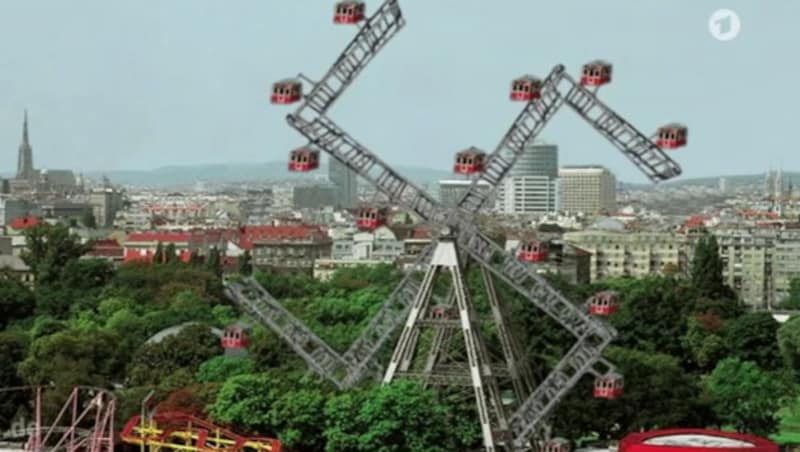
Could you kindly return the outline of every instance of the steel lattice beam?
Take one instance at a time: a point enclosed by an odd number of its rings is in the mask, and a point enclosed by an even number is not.
[[[324,115],[336,100],[376,55],[399,31],[405,24],[400,7],[397,0],[388,0],[383,2],[376,12],[366,20],[356,35],[350,42],[321,80],[315,83],[301,74],[298,76],[305,81],[312,83],[313,87],[305,97],[304,101],[294,113],[300,118],[306,109],[310,109],[317,115]]]

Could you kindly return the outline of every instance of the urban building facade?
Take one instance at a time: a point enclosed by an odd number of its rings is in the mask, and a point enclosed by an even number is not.
[[[587,231],[567,232],[563,237],[564,241],[590,253],[590,281],[594,282],[609,277],[618,277],[622,276],[641,277],[651,274],[662,274],[674,271],[688,272],[693,246],[687,236],[674,233],[646,232],[633,233],[598,230],[585,230]]]
[[[558,149],[556,145],[536,143],[526,147],[507,176],[498,188],[497,197],[497,210],[503,213],[508,214],[550,213],[558,210]]]
[[[724,263],[723,276],[726,281],[740,296],[745,303],[754,308],[761,309],[772,309],[778,307],[788,297],[791,281],[796,278],[800,278],[800,230],[740,229],[714,230],[720,247],[720,254]]]
[[[564,166],[559,171],[559,207],[561,211],[573,213],[580,212],[591,214],[602,211],[611,212],[616,211],[616,178],[607,168],[597,165],[589,166]]]
[[[38,213],[38,209],[30,201],[22,199],[16,199],[3,196],[0,199],[0,220],[2,223],[0,226],[4,226],[10,223],[13,219],[32,215]]]
[[[334,158],[329,158],[329,182],[334,186],[333,205],[338,208],[349,209],[354,207],[358,204],[357,185],[357,174],[345,165]]]
[[[329,258],[331,254],[331,238],[318,226],[263,226],[261,227],[245,227],[245,233],[251,234],[247,242],[251,245],[243,244],[243,249],[252,249],[253,267],[266,268],[281,271],[305,272],[312,274],[315,260],[321,258]]]
[[[305,186],[294,186],[292,193],[293,200],[292,203],[294,208],[299,209],[316,209],[336,204],[337,188],[332,185],[307,185]]]
[[[451,207],[456,206],[466,193],[471,186],[473,181],[469,179],[454,179],[450,180],[439,180],[439,197],[440,201],[444,206]],[[487,182],[483,181],[477,181],[481,190],[488,191],[491,189],[491,185]],[[493,207],[493,202],[487,203],[489,208]]]
[[[123,207],[123,194],[119,191],[112,188],[103,188],[94,190],[89,195],[89,203],[92,207],[93,213],[97,226],[102,227],[112,227],[117,214]]]

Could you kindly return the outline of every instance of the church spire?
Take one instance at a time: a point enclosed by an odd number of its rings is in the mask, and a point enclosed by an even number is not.
[[[24,114],[23,135],[23,140],[22,144],[24,145],[28,145],[29,146],[28,123],[28,114],[27,109],[25,109]]]
[[[27,110],[25,110],[23,128],[23,133],[22,142],[19,147],[18,154],[18,160],[17,179],[22,179],[31,180],[34,176],[32,149],[29,142],[28,123],[28,117]]]

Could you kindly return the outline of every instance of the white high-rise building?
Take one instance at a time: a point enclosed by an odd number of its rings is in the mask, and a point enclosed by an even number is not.
[[[602,166],[596,165],[588,166],[564,166],[559,171],[559,196],[560,210],[572,213],[582,212],[592,214],[602,211],[612,212],[616,210],[616,178],[609,170]]]
[[[544,213],[554,212],[558,210],[558,149],[556,145],[536,143],[525,149],[508,175],[498,188],[497,199],[497,209],[507,214]]]

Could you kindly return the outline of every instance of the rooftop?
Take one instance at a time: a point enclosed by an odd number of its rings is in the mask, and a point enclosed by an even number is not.
[[[21,230],[19,229],[24,229],[38,225],[41,221],[40,217],[30,216],[25,216],[12,219],[9,225],[12,229]]]
[[[673,435],[658,436],[643,441],[644,444],[670,446],[716,447],[723,447],[727,448],[736,447],[751,448],[756,446],[753,443],[739,439],[722,437],[709,434],[671,434]]]

